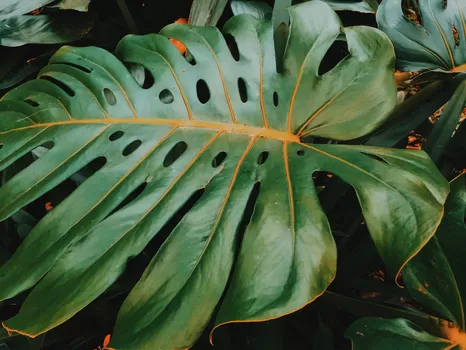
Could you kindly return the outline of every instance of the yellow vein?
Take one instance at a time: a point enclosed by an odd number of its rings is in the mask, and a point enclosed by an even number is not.
[[[97,134],[89,140],[82,146],[77,150],[70,155],[63,161],[55,167],[44,176],[37,181],[24,191],[19,194],[19,195],[15,197],[2,207],[4,207],[4,208],[9,206],[12,202],[18,201],[18,199],[22,197],[28,192],[35,186],[36,186],[51,174],[56,171],[64,164],[74,156],[89,145],[89,144],[102,134],[110,125],[107,125]]]
[[[451,61],[452,68],[455,68],[455,62],[449,45],[444,33],[441,28],[441,27],[438,22],[432,9],[431,3],[429,1],[429,8],[431,12],[435,24],[438,30],[441,35],[446,49],[448,53],[449,57]]]
[[[128,96],[123,88],[120,84],[106,68],[101,65],[97,63],[92,61],[85,57],[77,54],[73,52],[69,52],[69,54],[76,56],[81,59],[85,60],[99,67],[108,74],[108,75],[114,82],[117,85],[126,101],[133,114],[134,118],[136,119],[140,118],[137,115],[135,110],[130,101]]]
[[[209,44],[204,37],[195,32],[194,32],[197,36],[201,38],[204,42],[207,48],[210,52],[212,56],[216,63],[217,68],[219,73],[223,88],[225,97],[230,113],[232,121],[235,125],[237,123],[231,102],[229,96],[228,90],[226,86],[225,80],[222,72],[220,64],[217,58],[215,53]]]
[[[159,56],[164,62],[167,66],[171,73],[178,87],[179,91],[181,95],[186,108],[188,115],[189,120],[194,120],[188,101],[180,82],[173,68],[166,58],[158,52],[154,50],[150,50],[139,45],[138,46],[138,47],[153,54],[155,54]]]

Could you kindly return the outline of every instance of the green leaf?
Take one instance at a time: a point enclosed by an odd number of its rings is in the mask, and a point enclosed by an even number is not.
[[[426,143],[424,149],[431,157],[434,162],[438,165],[444,154],[446,149],[460,120],[462,114],[466,103],[466,81],[462,81],[455,91],[447,106],[441,115],[440,119],[436,123],[430,135],[429,135]]]
[[[189,19],[189,23],[196,26],[215,26],[220,18],[223,12],[228,0],[194,0],[190,10]]]
[[[366,0],[362,1],[346,0],[325,0],[325,2],[329,4],[335,11],[353,11],[365,13],[375,13],[379,5],[378,4],[377,0]]]
[[[6,328],[34,336],[65,322],[109,288],[123,274],[128,260],[139,254],[156,235],[169,235],[120,309],[110,346],[116,349],[169,349],[190,347],[206,326],[223,294],[225,298],[220,306],[216,324],[244,321],[261,321],[286,315],[314,301],[330,284],[336,271],[336,248],[327,219],[319,203],[312,176],[315,171],[331,172],[355,188],[366,222],[379,253],[394,276],[432,236],[441,217],[448,186],[425,152],[330,144],[302,144],[300,137],[307,135],[346,140],[369,133],[383,123],[397,102],[393,73],[393,49],[387,37],[377,29],[366,27],[343,28],[336,14],[322,1],[312,1],[289,9],[292,23],[281,74],[276,72],[272,24],[247,15],[231,18],[222,32],[234,36],[240,56],[230,51],[219,29],[175,24],[165,27],[159,35],[128,36],[117,46],[116,57],[102,49],[65,47],[58,51],[36,79],[6,94],[0,104],[0,169],[8,167],[23,155],[51,140],[55,146],[0,188],[0,220],[5,219],[97,159],[102,166],[39,222],[9,261],[0,270],[0,299],[8,299],[34,286],[17,316],[4,322]],[[324,75],[317,75],[319,64],[338,35],[346,36],[350,55]],[[140,86],[123,64],[140,64],[155,78],[152,86]],[[189,63],[167,38],[183,41],[195,61]]]
[[[18,16],[23,15],[48,4],[53,2],[55,0],[2,0],[0,4],[0,21],[10,17]]]
[[[397,66],[403,71],[420,71],[424,69],[433,69],[440,68],[444,70],[452,70],[466,63],[466,2],[459,0],[444,1],[432,0],[419,1],[419,8],[421,12],[422,24],[421,26],[411,21],[402,13],[402,0],[384,0],[381,4],[376,15],[379,28],[385,32],[394,44],[397,58]]]
[[[51,7],[58,8],[62,10],[74,10],[83,12],[87,12],[90,1],[91,0],[61,0],[52,6],[48,6]]]
[[[451,191],[445,206],[445,216],[435,236],[413,260],[407,264],[403,274],[403,278],[411,294],[426,307],[436,312],[444,317],[456,323],[461,330],[465,330],[465,322],[464,309],[466,290],[466,279],[463,274],[466,267],[465,248],[463,242],[466,236],[466,228],[464,220],[466,205],[466,185],[465,181],[466,175],[462,174],[451,182]]]
[[[64,13],[57,15],[38,15],[32,16],[26,15],[8,18],[0,21],[0,45],[7,46],[19,46],[27,44],[50,44],[70,42],[80,39],[88,34],[92,27],[94,22],[93,18],[86,14],[72,13]]]
[[[450,341],[442,338],[431,335],[415,325],[414,323],[404,319],[363,318],[356,321],[345,331],[345,336],[351,339],[354,350],[370,350],[374,349],[387,350],[403,350],[407,349],[428,350],[447,350],[445,349],[459,350],[459,347]]]
[[[458,75],[452,80],[437,81],[430,84],[402,103],[395,109],[387,121],[380,129],[373,133],[365,143],[365,145],[372,146],[392,147],[407,137],[410,132],[428,119],[432,114],[449,101],[455,90],[464,80],[464,76]]]
[[[234,15],[249,14],[259,19],[265,19],[270,20],[272,13],[272,9],[267,3],[260,1],[233,0],[232,0],[230,4],[232,11]]]

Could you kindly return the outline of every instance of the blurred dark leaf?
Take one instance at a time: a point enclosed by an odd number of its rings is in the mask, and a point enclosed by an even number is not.
[[[13,47],[28,44],[52,44],[70,42],[83,38],[90,32],[94,23],[93,15],[74,12],[62,12],[64,13],[45,15],[37,15],[33,16],[27,15],[8,18],[0,21],[0,45]]]

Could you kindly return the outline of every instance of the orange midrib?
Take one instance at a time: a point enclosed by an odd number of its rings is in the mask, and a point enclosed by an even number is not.
[[[210,122],[194,120],[153,119],[140,118],[136,119],[132,118],[128,119],[119,119],[113,118],[111,119],[94,119],[72,120],[56,122],[43,123],[10,130],[4,132],[0,132],[0,135],[3,134],[16,131],[40,127],[46,127],[58,125],[83,124],[129,124],[152,125],[164,125],[177,127],[210,129],[226,132],[246,134],[270,139],[274,139],[292,142],[299,142],[299,136],[288,132],[285,132],[263,127],[254,127],[243,124],[221,123]]]

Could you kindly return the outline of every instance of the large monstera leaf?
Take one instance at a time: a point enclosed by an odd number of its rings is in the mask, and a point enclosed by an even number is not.
[[[402,0],[384,0],[377,11],[377,21],[379,26],[390,38],[394,44],[397,56],[397,64],[402,71],[419,71],[425,69],[440,69],[448,71],[466,71],[466,2],[462,0],[426,0],[418,1],[419,5],[421,25],[409,20],[402,12]]]
[[[104,292],[124,272],[127,261],[141,252],[147,244],[178,217],[178,222],[120,309],[110,347],[116,349],[178,349],[190,347],[205,327],[224,292],[224,298],[217,314],[216,325],[240,321],[259,321],[276,318],[303,307],[322,294],[334,277],[336,266],[336,250],[327,219],[321,210],[312,178],[314,171],[333,172],[355,188],[366,222],[382,257],[394,276],[433,235],[440,219],[448,187],[424,152],[357,146],[301,143],[303,135],[345,140],[362,136],[381,124],[394,106],[396,92],[393,75],[394,52],[388,38],[376,29],[365,27],[342,28],[337,15],[324,2],[314,1],[289,9],[292,22],[280,74],[276,71],[272,24],[246,15],[233,17],[223,31],[235,38],[231,52],[217,28],[199,28],[175,24],[167,27],[158,35],[128,36],[118,45],[116,56],[97,48],[61,48],[36,79],[8,93],[0,103],[0,169],[4,169],[28,152],[45,143],[51,149],[0,188],[0,221],[6,218],[97,159],[106,163],[38,223],[11,259],[0,270],[0,301],[33,287],[18,315],[4,322],[4,328],[34,337],[64,322]],[[319,65],[334,40],[343,33],[346,37],[350,54],[328,73],[317,75]],[[139,85],[123,64],[142,65],[154,78],[153,86]],[[195,60],[188,62],[169,41],[171,37],[184,43]],[[129,195],[133,200],[121,208]]]

